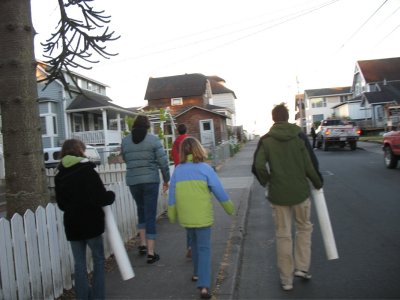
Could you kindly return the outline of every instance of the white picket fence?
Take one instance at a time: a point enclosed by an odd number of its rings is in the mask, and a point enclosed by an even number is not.
[[[0,299],[54,299],[62,295],[63,289],[70,290],[73,285],[73,258],[70,246],[65,237],[63,222],[63,213],[54,203],[50,203],[45,207],[38,207],[35,212],[29,210],[22,216],[15,214],[9,222],[6,218],[0,218]],[[127,242],[137,235],[136,227],[137,221],[136,206],[129,190],[125,183],[125,166],[121,165],[113,165],[99,166],[98,171],[107,189],[112,190],[116,193],[116,199],[111,207],[123,241]],[[167,207],[167,195],[162,193],[160,185],[158,208],[158,216],[164,213]],[[54,170],[48,170],[49,188],[54,187]],[[105,233],[105,254],[107,259],[112,253]],[[91,271],[91,263],[87,269]],[[90,250],[87,255],[90,257]]]

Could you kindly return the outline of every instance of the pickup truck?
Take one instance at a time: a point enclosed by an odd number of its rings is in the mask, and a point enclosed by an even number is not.
[[[343,148],[347,145],[349,145],[351,150],[356,150],[357,146],[357,142],[359,138],[359,133],[356,127],[340,119],[330,119],[326,120],[322,120],[319,127],[317,128],[316,133],[317,134],[316,141],[317,148],[321,148],[321,145],[324,151],[328,150],[330,146],[334,146],[335,145]]]
[[[398,162],[400,158],[400,131],[399,127],[396,131],[391,131],[383,135],[383,146],[382,148],[384,152],[384,162],[386,167],[390,169],[393,169],[397,167]]]

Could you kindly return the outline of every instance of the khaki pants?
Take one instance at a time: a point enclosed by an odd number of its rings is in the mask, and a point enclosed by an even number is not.
[[[275,224],[276,243],[277,251],[277,261],[281,282],[283,284],[293,284],[293,274],[295,269],[304,271],[308,271],[310,266],[311,252],[311,237],[313,229],[313,225],[310,221],[311,202],[309,198],[299,204],[292,206],[282,206],[270,204],[273,210],[273,216]],[[295,222],[295,244],[293,250],[292,229],[292,223],[293,215]]]

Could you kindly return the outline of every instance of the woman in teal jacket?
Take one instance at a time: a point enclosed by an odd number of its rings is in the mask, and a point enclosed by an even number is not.
[[[168,217],[172,224],[178,220],[181,226],[185,227],[192,242],[192,260],[194,270],[192,280],[197,282],[197,286],[200,290],[200,298],[207,299],[211,298],[210,290],[211,280],[211,226],[214,220],[213,215],[212,193],[230,216],[234,213],[234,206],[228,195],[225,191],[216,173],[204,160],[206,157],[206,152],[198,140],[192,137],[188,137],[182,141],[180,156],[180,163],[176,168],[173,174],[170,182],[168,212]]]
[[[131,133],[122,140],[122,155],[127,167],[126,174],[126,183],[129,187],[137,207],[138,217],[138,225],[140,240],[139,253],[143,255],[147,254],[147,263],[152,264],[159,260],[160,256],[155,252],[156,224],[157,203],[158,199],[160,180],[160,171],[163,182],[163,190],[167,190],[170,177],[168,159],[165,151],[158,137],[148,132],[151,123],[146,115],[138,115],[135,120]]]

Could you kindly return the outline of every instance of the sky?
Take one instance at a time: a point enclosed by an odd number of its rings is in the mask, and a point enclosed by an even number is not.
[[[107,51],[119,54],[109,59],[103,59],[90,70],[77,69],[73,70],[108,85],[107,95],[118,105],[125,107],[143,106],[147,104],[144,97],[149,77],[160,77],[196,73],[224,78],[227,88],[235,92],[236,98],[237,125],[242,125],[247,131],[258,134],[265,134],[272,124],[271,111],[274,105],[285,102],[291,110],[289,121],[294,122],[294,100],[296,94],[311,89],[351,86],[356,62],[362,60],[398,57],[400,53],[400,0],[222,0],[152,0],[140,1],[118,0],[96,0],[90,3],[97,10],[105,10],[105,14],[111,16],[109,26],[120,39],[107,44]],[[35,40],[35,54],[38,59],[43,59],[40,43],[49,38],[59,19],[58,0],[31,0],[33,25],[37,33]]]

